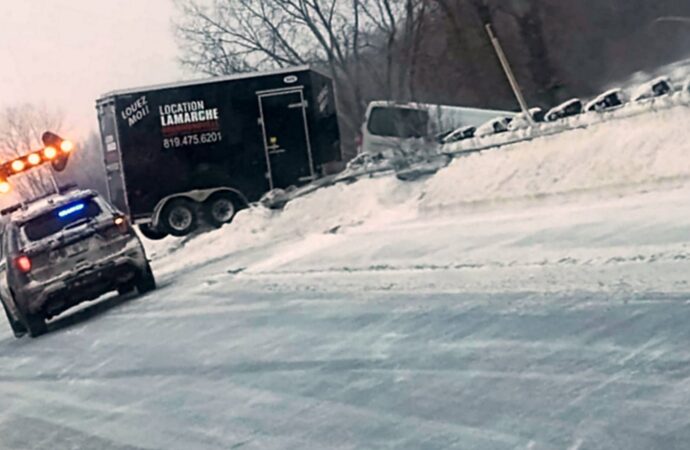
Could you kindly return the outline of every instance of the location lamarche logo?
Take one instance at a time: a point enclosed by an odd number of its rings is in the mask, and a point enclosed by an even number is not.
[[[203,100],[193,101],[169,104],[159,106],[161,125],[163,128],[171,126],[213,121],[217,121],[219,117],[218,108],[207,108]]]
[[[161,130],[163,139],[162,143],[164,149],[183,147],[202,144],[211,144],[221,141],[222,137],[220,132],[219,111],[217,107],[208,107],[203,100],[196,100],[160,105],[158,109],[160,116]]]

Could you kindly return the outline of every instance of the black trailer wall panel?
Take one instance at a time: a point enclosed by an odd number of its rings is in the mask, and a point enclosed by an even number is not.
[[[306,183],[319,175],[323,163],[340,160],[340,145],[333,87],[330,79],[311,69],[304,67],[270,73],[246,75],[173,85],[116,92],[98,100],[97,104],[111,201],[137,219],[150,215],[157,203],[166,196],[190,190],[225,186],[238,189],[252,202],[268,190]]]

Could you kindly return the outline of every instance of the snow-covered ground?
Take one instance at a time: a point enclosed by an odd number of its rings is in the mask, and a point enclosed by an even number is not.
[[[142,298],[113,296],[52,323],[53,332],[36,340],[14,340],[5,327],[0,332],[0,448],[188,449],[377,448],[543,449],[686,448],[690,438],[690,291],[687,276],[690,270],[690,109],[677,107],[459,158],[430,178],[407,183],[386,176],[331,186],[290,202],[282,212],[256,208],[241,212],[231,226],[188,240],[167,240],[148,244],[161,289]]]

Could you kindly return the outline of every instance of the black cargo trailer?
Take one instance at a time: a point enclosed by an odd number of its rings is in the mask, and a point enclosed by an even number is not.
[[[308,183],[318,177],[326,163],[340,161],[341,155],[333,85],[330,78],[306,65],[269,72],[245,74],[112,92],[96,100],[110,200],[137,223],[148,237],[156,238],[169,234],[180,236],[189,233],[201,219],[215,226],[230,221],[238,208],[258,199],[269,190]]]

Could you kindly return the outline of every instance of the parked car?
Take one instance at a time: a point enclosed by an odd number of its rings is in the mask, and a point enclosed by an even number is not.
[[[617,88],[615,89],[611,89],[601,94],[586,104],[585,111],[592,112],[599,112],[619,107],[625,103],[625,98],[621,89]]]
[[[496,117],[490,120],[479,126],[476,130],[474,134],[475,137],[481,137],[500,133],[508,131],[508,127],[510,123],[513,119],[513,117],[500,116],[502,117]]]
[[[455,142],[474,137],[477,127],[473,126],[465,126],[452,131],[445,136],[441,139],[441,143],[445,144]]]
[[[88,190],[76,190],[71,192],[57,194],[23,205],[14,206],[2,211],[6,221],[0,244],[0,299],[15,336],[19,337],[27,333],[34,337],[45,333],[47,320],[80,303],[94,299],[111,290],[123,293],[137,289],[141,294],[155,289],[156,283],[142,244],[124,214],[117,210],[96,192]]]
[[[545,116],[545,120],[550,122],[580,114],[583,108],[581,100],[576,98],[573,98],[551,109],[547,112]]]
[[[687,94],[689,94],[690,92],[690,76],[685,82],[683,86],[683,91]]]
[[[665,95],[672,91],[672,85],[668,77],[661,76],[641,85],[635,90],[632,96],[633,100],[637,101],[649,99]]]
[[[527,119],[524,113],[520,113],[508,124],[508,130],[513,131],[529,127],[532,124]],[[544,113],[542,109],[538,107],[528,109],[530,110],[528,111],[532,118],[532,121],[537,123],[544,121]]]

